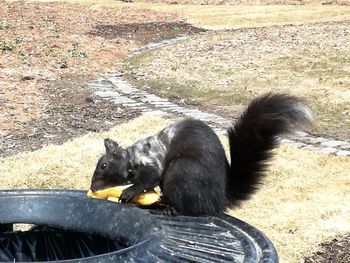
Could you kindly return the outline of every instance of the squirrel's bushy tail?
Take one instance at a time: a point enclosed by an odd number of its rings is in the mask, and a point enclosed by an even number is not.
[[[258,187],[263,176],[266,171],[269,161],[273,155],[272,150],[278,146],[279,142],[279,136],[288,133],[290,133],[307,125],[313,124],[313,115],[311,110],[299,99],[295,97],[283,94],[268,94],[257,98],[251,102],[238,121],[232,127],[228,129],[229,142],[230,146],[231,166],[226,191],[230,206],[237,205],[241,201],[247,199]]]

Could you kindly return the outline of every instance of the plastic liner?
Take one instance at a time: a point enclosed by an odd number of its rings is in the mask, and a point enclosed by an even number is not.
[[[120,242],[84,233],[75,232],[59,229],[43,226],[37,226],[28,231],[5,232],[0,234],[0,262],[26,262],[49,261],[57,261],[71,259],[90,257],[119,250],[124,248],[127,246],[121,242]]]

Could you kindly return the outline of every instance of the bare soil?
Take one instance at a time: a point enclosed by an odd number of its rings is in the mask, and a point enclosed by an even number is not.
[[[321,249],[317,252],[312,255],[312,256],[305,258],[304,263],[345,263],[350,262],[350,235],[346,235],[341,237],[337,237],[327,242],[321,244]]]
[[[128,108],[119,108],[95,95],[85,86],[88,81],[100,73],[118,69],[128,53],[133,49],[155,41],[175,37],[179,34],[191,34],[198,31],[185,23],[174,15],[162,14],[147,10],[135,11],[128,9],[91,8],[84,6],[59,3],[28,3],[23,1],[11,2],[1,1],[0,6],[0,115],[0,158],[21,152],[36,150],[47,144],[55,143],[59,144],[88,132],[102,131],[136,116],[140,113]],[[305,259],[304,263],[323,262],[349,262],[349,254],[350,240],[349,236],[335,238],[330,242],[321,245],[321,251]]]
[[[115,104],[101,99],[86,87],[86,83],[100,73],[120,69],[121,62],[132,49],[144,46],[149,43],[176,37],[180,34],[192,34],[198,30],[174,16],[147,10],[133,11],[127,8],[112,9],[102,8],[93,9],[86,6],[57,3],[29,3],[21,1],[17,2],[0,2],[0,27],[0,89],[0,158],[20,152],[36,150],[50,143],[60,144],[72,138],[91,132],[103,131],[137,116],[140,112],[124,107],[117,108]]]
[[[27,121],[19,121],[14,128],[7,129],[0,146],[0,156],[4,157],[10,155],[20,152],[37,150],[46,145],[51,144],[61,144],[72,138],[77,137],[89,132],[96,132],[110,129],[112,127],[137,116],[139,112],[133,109],[127,108],[118,108],[111,102],[103,100],[85,87],[86,79],[82,77],[66,77],[68,78],[48,82],[41,91],[41,96],[45,103],[42,107],[42,113],[36,118],[32,118]]]

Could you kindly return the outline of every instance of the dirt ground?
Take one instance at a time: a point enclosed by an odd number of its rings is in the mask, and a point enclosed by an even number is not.
[[[91,9],[85,6],[54,3],[40,4],[21,2],[1,2],[0,25],[0,83],[1,87],[0,94],[0,156],[4,157],[23,151],[35,150],[51,143],[60,143],[88,132],[106,130],[139,114],[136,110],[128,108],[118,108],[112,103],[103,101],[92,93],[84,84],[100,73],[119,69],[122,61],[130,50],[154,42],[175,37],[180,34],[191,34],[197,30],[174,16],[161,14],[146,10],[141,15],[128,9]]]
[[[350,262],[350,250],[349,252],[350,244],[350,235],[348,235],[341,237],[337,237],[328,242],[322,243],[321,246],[321,250],[315,253],[310,257],[305,258],[304,263],[345,263]]]
[[[114,126],[133,118],[140,113],[130,108],[118,108],[111,102],[103,100],[84,87],[86,80],[82,77],[74,77],[53,81],[49,81],[41,91],[42,98],[45,102],[41,113],[38,117],[30,119],[26,121],[18,121],[14,128],[7,129],[0,146],[0,156],[8,156],[19,152],[36,150],[48,144],[60,144],[72,138],[80,136],[88,132],[95,132],[109,129]]]
[[[93,94],[85,85],[92,78],[106,71],[119,69],[123,60],[132,49],[163,39],[175,37],[179,34],[192,34],[198,30],[186,24],[179,18],[173,15],[157,13],[149,10],[135,11],[127,8],[123,9],[91,8],[85,6],[56,3],[39,4],[22,1],[12,2],[1,1],[0,6],[0,124],[0,158],[21,152],[36,150],[48,144],[60,144],[72,138],[91,132],[104,130],[135,117],[140,113],[128,108],[118,108]],[[350,237],[346,236],[337,238],[321,246],[322,250],[305,259],[304,263],[325,262],[349,262]]]

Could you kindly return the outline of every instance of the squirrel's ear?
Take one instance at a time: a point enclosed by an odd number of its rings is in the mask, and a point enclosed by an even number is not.
[[[106,153],[108,153],[113,154],[117,152],[119,148],[118,143],[110,139],[106,139],[105,138],[104,143],[106,149]]]

